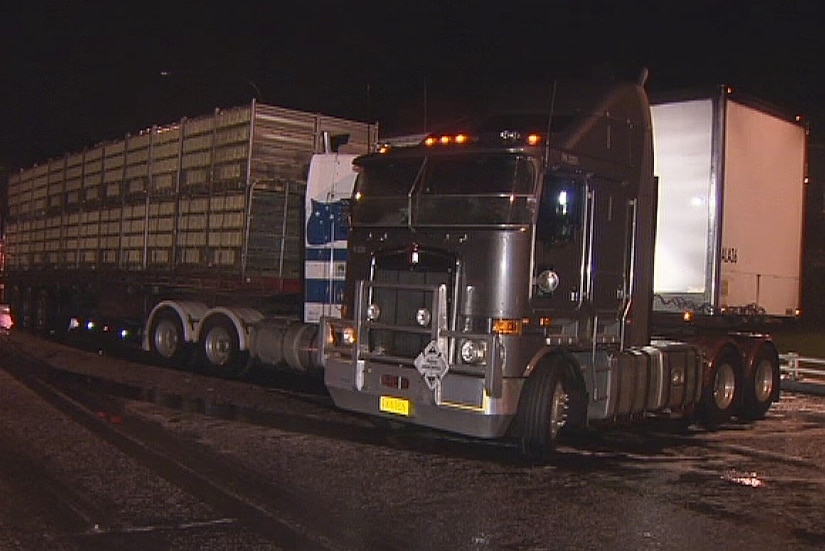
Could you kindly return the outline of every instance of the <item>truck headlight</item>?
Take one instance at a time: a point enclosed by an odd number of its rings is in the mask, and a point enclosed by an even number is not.
[[[431,315],[430,311],[426,308],[419,308],[416,313],[416,321],[418,325],[422,327],[426,327],[430,324],[431,320]]]
[[[342,332],[342,338],[341,338],[343,346],[354,346],[356,342],[356,333],[354,328],[350,327],[345,327]]]
[[[486,343],[482,341],[472,340],[469,339],[462,342],[460,348],[460,355],[461,359],[464,364],[472,364],[476,365],[486,363],[487,357],[487,348]]]
[[[380,306],[375,303],[371,303],[368,307],[366,313],[367,319],[371,321],[376,321],[380,318],[381,312]]]
[[[328,333],[327,340],[328,344],[337,347],[345,347],[349,348],[354,346],[357,340],[357,337],[355,329],[351,327],[344,327],[342,328],[334,328]]]

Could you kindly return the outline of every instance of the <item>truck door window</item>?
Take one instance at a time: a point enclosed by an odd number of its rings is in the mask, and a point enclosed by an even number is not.
[[[537,225],[537,239],[544,242],[557,243],[568,242],[572,240],[581,223],[581,214],[583,187],[583,182],[574,178],[551,175],[546,180],[540,203]]]

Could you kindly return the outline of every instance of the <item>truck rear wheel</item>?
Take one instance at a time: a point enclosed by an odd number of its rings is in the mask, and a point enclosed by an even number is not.
[[[150,352],[158,363],[171,367],[184,367],[190,358],[191,352],[190,348],[185,341],[183,324],[177,313],[172,308],[163,308],[156,313],[149,330],[149,336]]]
[[[561,432],[567,422],[571,389],[567,371],[561,360],[557,359],[547,365],[539,365],[530,377],[524,383],[518,411],[520,452],[530,465],[545,464],[553,455]]]
[[[780,369],[778,356],[770,348],[761,350],[757,357],[754,369],[745,382],[744,389],[744,402],[742,410],[742,418],[749,420],[756,420],[764,418],[772,403],[777,400],[780,386]]]
[[[730,349],[725,349],[715,357],[711,370],[710,384],[703,389],[703,396],[701,404],[700,420],[706,428],[714,429],[731,418],[736,412],[740,399],[742,383],[742,378],[739,360],[735,352]]]
[[[248,352],[240,350],[239,338],[235,326],[227,317],[219,315],[207,318],[201,331],[201,353],[204,370],[209,374],[231,379],[238,378],[246,374],[251,366],[250,356]]]

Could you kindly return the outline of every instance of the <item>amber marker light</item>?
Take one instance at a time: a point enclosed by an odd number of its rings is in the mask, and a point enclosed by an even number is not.
[[[693,321],[694,317],[694,313],[691,311],[684,311],[682,315],[683,321],[688,322],[688,323]]]
[[[541,137],[537,134],[529,134],[527,138],[527,141],[528,145],[534,146],[539,144],[541,140]]]
[[[465,134],[459,134],[455,136],[455,143],[458,144],[463,144],[467,142],[468,138]]]
[[[496,333],[506,335],[521,335],[523,331],[523,320],[519,319],[499,319],[493,321],[493,332]]]

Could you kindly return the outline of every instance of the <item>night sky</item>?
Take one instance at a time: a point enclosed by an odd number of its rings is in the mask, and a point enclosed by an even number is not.
[[[267,104],[379,122],[383,135],[424,130],[424,123],[452,120],[504,83],[545,85],[555,77],[633,76],[643,67],[649,68],[648,90],[652,93],[725,84],[812,120],[814,141],[818,123],[825,129],[825,24],[817,2],[655,1],[443,1],[325,2],[305,1],[231,2],[81,1],[51,2],[0,0],[0,166],[10,171],[151,126],[249,102],[255,96]]]

